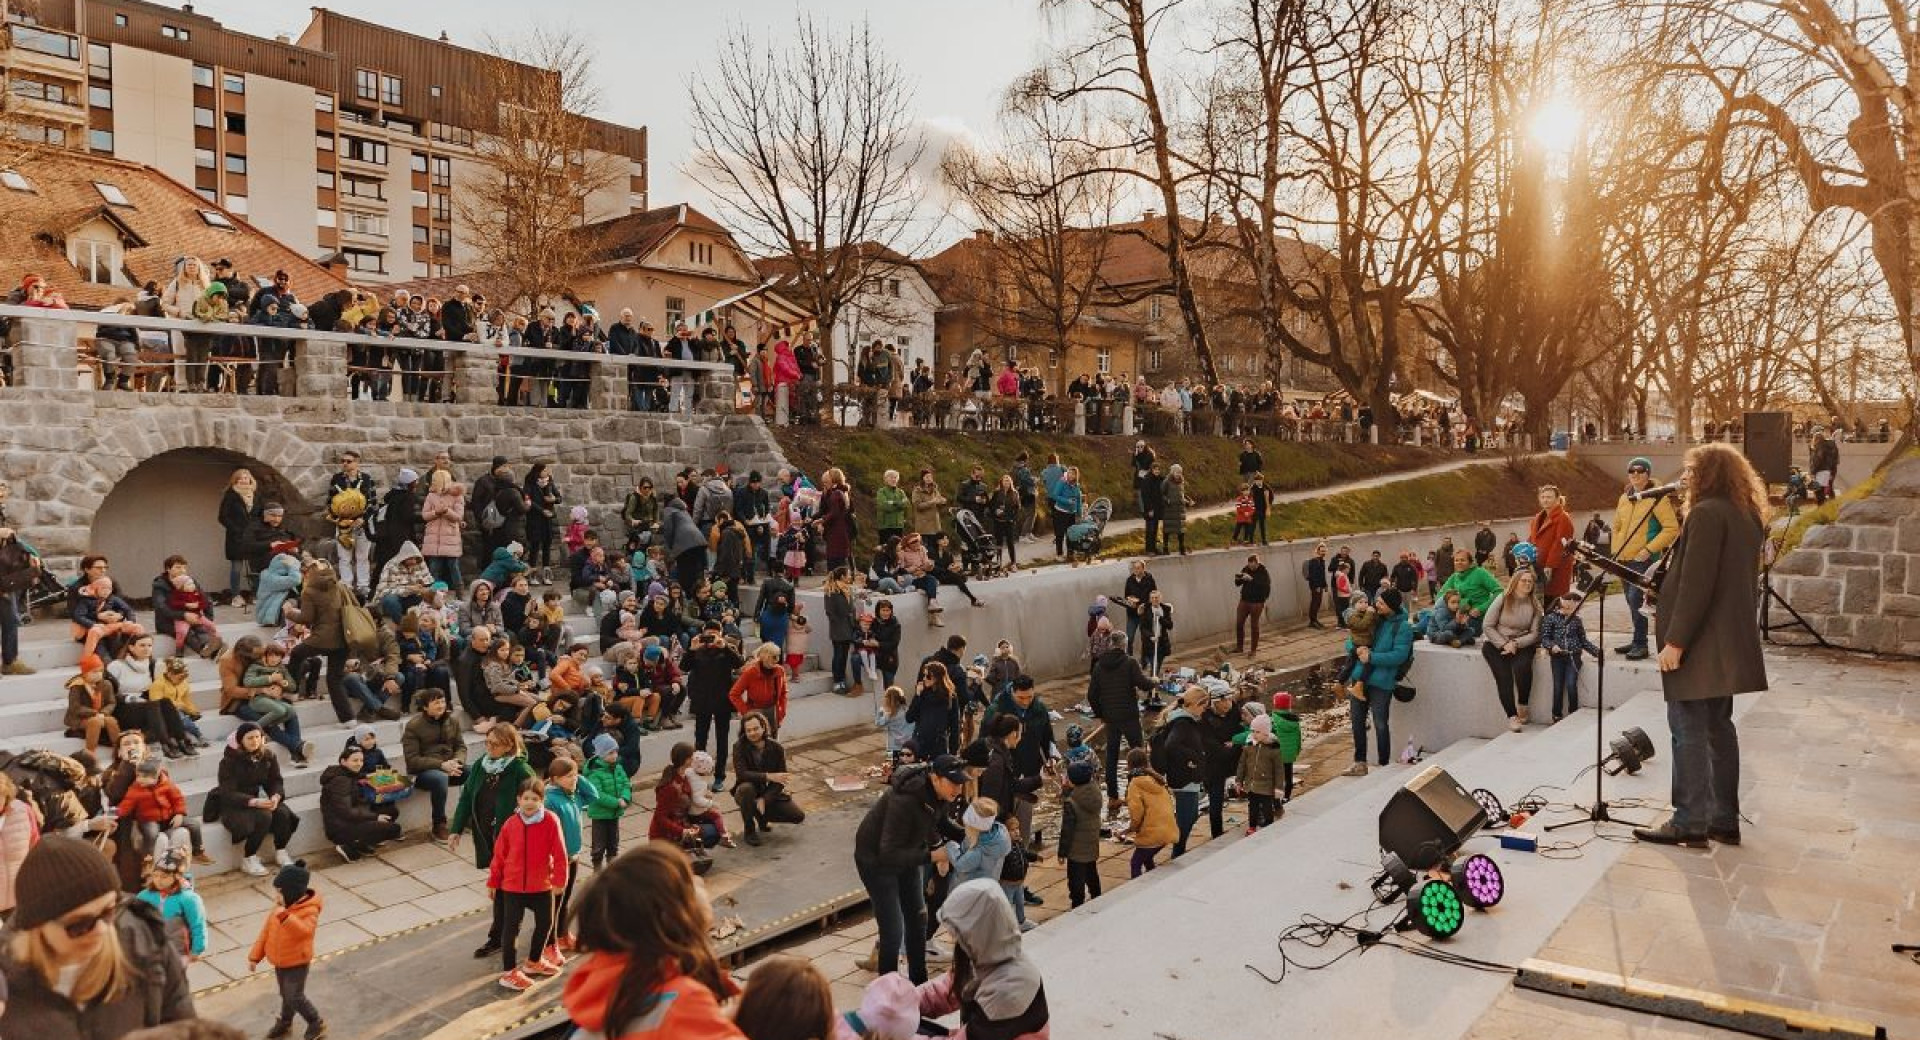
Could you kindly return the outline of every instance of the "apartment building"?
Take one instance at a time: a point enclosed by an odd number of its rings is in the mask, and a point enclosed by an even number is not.
[[[138,0],[40,0],[30,16],[16,15],[7,60],[16,132],[33,140],[151,165],[310,257],[337,266],[355,283],[376,284],[457,274],[477,262],[454,199],[485,170],[476,144],[499,122],[493,57],[315,7],[301,36],[268,39],[234,31],[184,5],[178,8]],[[587,199],[583,221],[607,220],[647,209],[647,131],[594,120],[590,162],[625,162],[629,176]],[[523,65],[527,77],[553,74]]]

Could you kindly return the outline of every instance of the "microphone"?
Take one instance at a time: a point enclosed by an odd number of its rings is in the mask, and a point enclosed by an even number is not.
[[[1643,490],[1627,492],[1625,497],[1632,502],[1637,502],[1650,499],[1656,500],[1665,498],[1683,492],[1683,484],[1679,482],[1672,482],[1666,484],[1649,487]]]

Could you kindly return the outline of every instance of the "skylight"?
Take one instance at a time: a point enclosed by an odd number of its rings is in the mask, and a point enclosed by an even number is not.
[[[35,191],[33,184],[24,176],[15,170],[0,170],[0,184],[11,190],[30,193]]]
[[[107,203],[118,206],[132,206],[130,200],[119,186],[104,182],[94,182],[94,186]]]
[[[223,213],[217,211],[203,209],[198,211],[204,220],[209,226],[230,230],[238,230],[231,220]]]

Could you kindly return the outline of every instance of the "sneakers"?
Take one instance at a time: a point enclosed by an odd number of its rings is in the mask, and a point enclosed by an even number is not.
[[[549,963],[544,958],[527,961],[519,970],[523,974],[532,978],[540,978],[557,976],[560,971],[559,967]]]
[[[1648,659],[1651,655],[1647,647],[1641,646],[1629,648],[1624,654],[1625,659],[1632,661],[1639,661]]]
[[[757,847],[762,844],[762,839],[758,830],[748,830],[743,834],[743,839],[748,845]]]
[[[22,661],[16,660],[6,665],[0,672],[6,675],[15,676],[23,676],[36,674],[36,670],[28,666]]]
[[[303,741],[298,758],[298,764],[305,764],[311,760],[315,752],[315,747],[312,741]]]
[[[1529,721],[1529,711],[1527,705],[1522,704],[1517,707],[1516,719],[1523,726]]]
[[[1368,771],[1368,767],[1366,763],[1357,761],[1346,771],[1344,775],[1350,777],[1363,777],[1367,775]]]
[[[303,1034],[303,1040],[323,1040],[327,1035],[328,1030],[326,1022],[322,1020],[311,1023]]]
[[[267,875],[268,871],[260,861],[258,855],[244,857],[241,868],[246,875],[258,877]]]
[[[499,940],[489,940],[472,952],[472,958],[477,959],[484,959],[498,954],[502,948]]]
[[[277,866],[284,867],[291,866],[294,860],[286,850],[282,849],[277,849],[275,855]]]
[[[503,988],[515,992],[524,992],[533,987],[535,981],[522,971],[518,969],[514,969],[503,974],[498,981],[498,985]]]
[[[436,842],[444,844],[450,839],[450,833],[448,825],[445,820],[434,822],[432,826],[432,839]]]
[[[1510,716],[1507,721],[1510,732],[1519,733],[1523,728],[1523,724],[1518,717]]]
[[[216,861],[203,850],[193,853],[193,863],[203,866],[211,865]]]
[[[291,1035],[292,1027],[291,1019],[276,1020],[263,1036],[268,1040],[283,1040]]]
[[[925,945],[925,959],[930,962],[935,961],[948,962],[952,960],[952,953],[931,940]]]
[[[555,969],[556,972],[568,962],[557,941],[549,944],[543,952],[541,959],[543,963]]]

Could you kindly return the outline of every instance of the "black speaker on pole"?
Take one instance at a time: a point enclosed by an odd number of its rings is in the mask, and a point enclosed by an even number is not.
[[[1393,795],[1378,817],[1380,848],[1397,856],[1408,868],[1421,872],[1440,863],[1487,822],[1486,812],[1473,796],[1442,768],[1433,765],[1411,779]]]
[[[1786,412],[1745,412],[1744,417],[1744,435],[1743,448],[1745,457],[1768,484],[1786,483],[1792,463],[1793,450],[1791,414]]]

